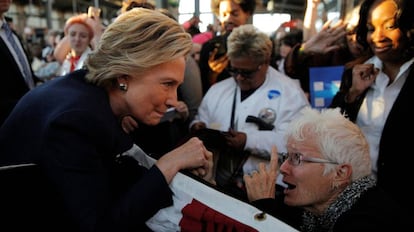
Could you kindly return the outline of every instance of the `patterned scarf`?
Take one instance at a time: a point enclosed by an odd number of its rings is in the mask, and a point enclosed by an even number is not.
[[[376,185],[376,179],[372,176],[366,176],[350,184],[338,197],[335,202],[330,205],[324,214],[320,215],[313,215],[312,213],[305,211],[303,215],[303,224],[301,227],[301,231],[312,232],[325,232],[333,231],[333,228],[338,218],[345,212],[349,210],[366,191]]]

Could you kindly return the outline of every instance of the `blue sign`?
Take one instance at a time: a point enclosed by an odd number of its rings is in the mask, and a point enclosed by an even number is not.
[[[344,66],[331,66],[329,67],[311,67],[309,71],[310,75],[310,94],[311,106],[318,109],[327,108],[331,103],[333,98],[339,89],[340,84],[342,75],[344,70]]]

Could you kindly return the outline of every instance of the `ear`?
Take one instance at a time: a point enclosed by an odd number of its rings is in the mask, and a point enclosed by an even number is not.
[[[352,166],[349,164],[342,164],[337,166],[336,171],[335,181],[338,183],[346,183],[350,182],[350,181],[352,174]]]
[[[118,85],[122,83],[124,84],[128,84],[128,76],[127,75],[124,75],[117,77]]]

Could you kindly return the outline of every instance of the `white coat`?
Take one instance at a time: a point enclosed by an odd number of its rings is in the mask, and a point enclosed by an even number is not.
[[[229,78],[215,84],[211,87],[203,98],[196,117],[192,124],[198,121],[204,122],[208,128],[224,131],[228,131],[231,119],[234,95],[234,91],[237,91],[236,98],[234,123],[236,130],[246,133],[247,137],[246,144],[244,149],[263,150],[270,152],[273,145],[277,146],[279,152],[286,152],[286,144],[285,131],[290,121],[295,118],[302,108],[310,105],[304,93],[294,80],[276,70],[269,66],[264,83],[252,94],[242,102],[240,100],[240,90],[234,78]],[[267,108],[273,109],[276,114],[276,118],[273,124],[275,129],[271,130],[260,130],[256,124],[245,122],[248,115],[257,116],[261,110]],[[258,162],[266,162],[259,158],[250,156],[243,166],[244,173],[249,173],[257,168]]]
[[[82,68],[86,59],[88,56],[92,51],[90,47],[87,47],[85,51],[84,51],[76,64],[74,71]],[[62,76],[68,74],[70,71],[71,64],[69,59],[68,58],[64,60],[58,73],[58,76]]]

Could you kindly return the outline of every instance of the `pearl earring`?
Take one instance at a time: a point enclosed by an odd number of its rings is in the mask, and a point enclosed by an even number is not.
[[[123,91],[127,91],[127,84],[124,83],[120,83],[119,85],[119,89]]]

